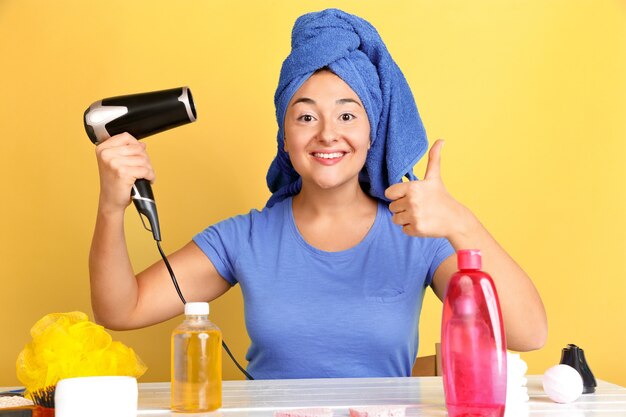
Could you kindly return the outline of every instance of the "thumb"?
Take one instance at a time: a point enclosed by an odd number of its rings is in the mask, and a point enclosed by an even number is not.
[[[429,152],[428,161],[424,179],[428,179],[441,178],[440,171],[441,151],[445,142],[441,139],[438,139],[432,146]]]

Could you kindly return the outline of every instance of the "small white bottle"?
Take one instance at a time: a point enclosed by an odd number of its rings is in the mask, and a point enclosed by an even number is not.
[[[176,412],[198,413],[212,411],[221,407],[222,401],[222,358],[221,354],[222,340],[222,334],[219,328],[208,319],[209,311],[209,304],[205,302],[191,302],[185,304],[185,321],[173,330],[171,340],[171,409]]]

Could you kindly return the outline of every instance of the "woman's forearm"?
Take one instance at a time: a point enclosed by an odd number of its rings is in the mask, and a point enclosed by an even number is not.
[[[539,294],[530,278],[526,273],[499,244],[471,211],[467,210],[465,214],[464,228],[460,232],[453,235],[448,238],[455,250],[464,249],[481,249],[483,264],[482,269],[492,276],[499,296],[507,338],[507,344],[510,349],[521,351],[527,351],[541,348],[545,343],[547,336],[547,321],[545,309]]]
[[[137,303],[138,287],[128,254],[124,232],[124,212],[119,210],[108,212],[100,208],[98,212],[89,258],[89,265],[92,306],[95,320],[106,327],[111,328],[118,328],[128,321]]]

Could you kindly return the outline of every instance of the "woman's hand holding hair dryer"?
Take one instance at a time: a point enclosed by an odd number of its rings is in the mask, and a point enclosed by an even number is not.
[[[131,135],[126,132],[112,137],[101,143],[96,148],[96,154],[100,176],[100,190],[99,211],[105,213],[122,213],[131,202],[130,195],[132,187],[136,180],[142,178],[154,182],[155,174],[146,151],[146,144],[137,140]]]

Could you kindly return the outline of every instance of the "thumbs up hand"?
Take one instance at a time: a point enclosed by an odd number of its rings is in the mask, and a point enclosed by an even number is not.
[[[449,238],[457,233],[462,232],[468,216],[468,210],[448,193],[441,178],[440,168],[441,152],[444,144],[444,140],[437,140],[432,146],[429,152],[425,178],[421,181],[412,181],[395,184],[386,189],[385,196],[391,201],[389,208],[393,214],[392,221],[403,227],[403,232],[410,236],[421,237],[445,237]]]

